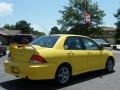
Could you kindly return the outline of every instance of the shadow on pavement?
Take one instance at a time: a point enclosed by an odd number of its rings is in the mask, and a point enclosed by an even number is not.
[[[60,89],[66,87],[71,86],[75,84],[81,83],[87,81],[88,81],[95,78],[100,78],[102,79],[104,75],[110,75],[108,74],[102,70],[98,71],[96,71],[83,74],[79,75],[73,77],[70,83],[64,86],[57,85],[54,80],[41,80],[35,81],[22,79],[18,79],[4,82],[0,83],[0,86],[5,89],[10,90],[53,90]],[[114,72],[110,73],[111,74]]]
[[[0,57],[7,56],[5,55],[1,55],[0,53]]]
[[[3,55],[0,55],[1,58]]]

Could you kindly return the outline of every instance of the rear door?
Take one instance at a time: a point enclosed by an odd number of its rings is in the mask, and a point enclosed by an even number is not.
[[[77,74],[84,71],[87,67],[86,61],[87,59],[86,55],[87,56],[88,55],[88,51],[83,50],[85,49],[81,41],[80,37],[74,36],[75,37],[72,36],[71,38],[71,36],[67,38],[65,42],[64,47],[67,52],[69,59],[73,69],[73,73],[76,73]]]

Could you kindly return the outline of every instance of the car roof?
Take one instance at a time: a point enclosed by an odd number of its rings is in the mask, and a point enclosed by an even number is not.
[[[103,40],[106,41],[103,39],[99,38],[95,38],[92,40]]]
[[[69,34],[52,34],[49,36],[74,36],[85,37],[89,38],[89,37],[81,35]]]

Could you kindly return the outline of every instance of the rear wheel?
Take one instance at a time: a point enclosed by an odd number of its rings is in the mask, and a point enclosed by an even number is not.
[[[70,68],[68,66],[64,65],[63,65],[59,67],[56,73],[56,74],[55,78],[58,83],[62,85],[68,83],[69,79],[70,81],[71,72]]]
[[[114,64],[113,60],[112,59],[108,59],[106,63],[106,71],[109,73],[113,72]]]

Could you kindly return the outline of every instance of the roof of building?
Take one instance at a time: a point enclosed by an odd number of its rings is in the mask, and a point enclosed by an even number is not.
[[[12,36],[13,35],[20,34],[21,32],[21,30],[9,30],[1,28],[0,29],[0,34],[4,35],[8,35]]]

